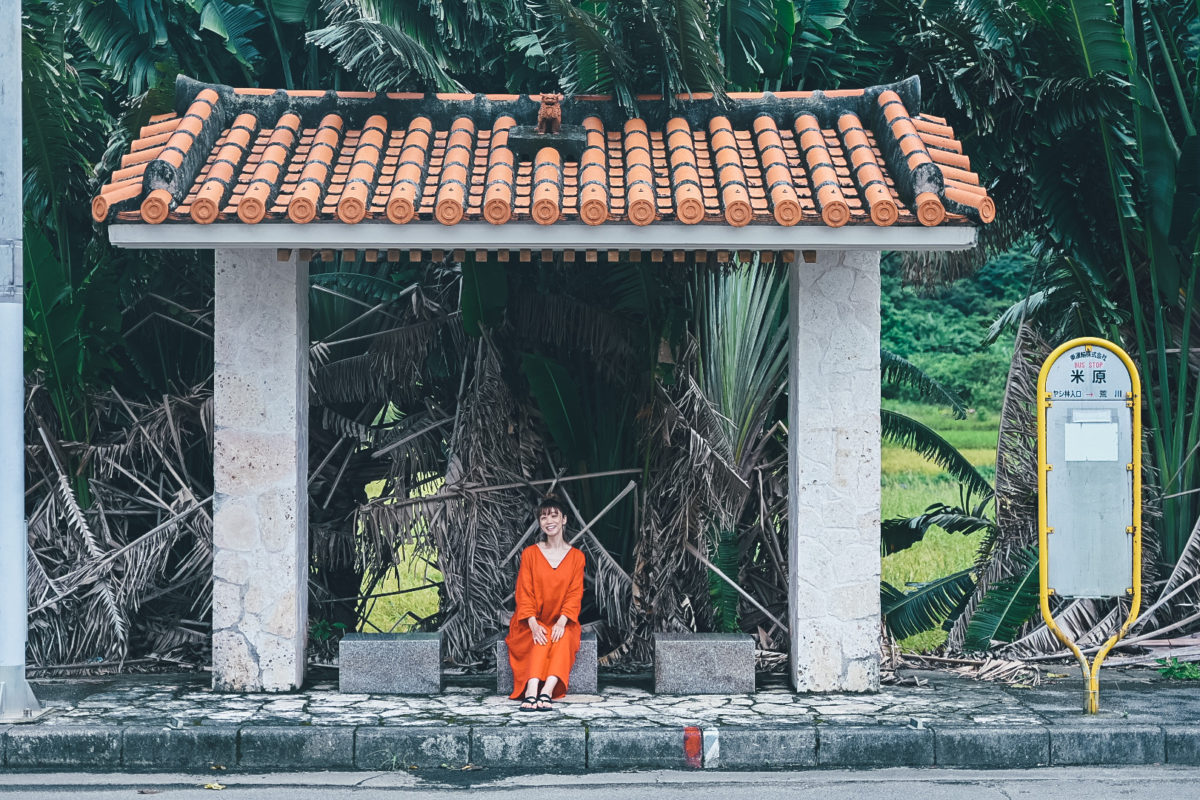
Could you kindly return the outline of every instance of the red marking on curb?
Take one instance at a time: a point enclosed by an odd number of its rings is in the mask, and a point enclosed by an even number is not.
[[[701,731],[698,727],[692,726],[688,726],[684,728],[684,753],[686,761],[689,767],[696,768],[701,768],[702,764],[701,760],[702,752],[702,738]]]

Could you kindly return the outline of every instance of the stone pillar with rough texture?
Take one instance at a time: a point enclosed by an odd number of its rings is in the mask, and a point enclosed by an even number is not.
[[[798,252],[790,273],[789,497],[789,615],[792,683],[798,691],[876,691],[879,687],[880,639],[880,288],[878,251],[819,251],[814,263],[805,263]]]
[[[278,262],[275,250],[227,249],[215,251],[215,376],[213,658],[213,688],[222,691],[285,691],[299,687],[303,681],[307,625],[308,537],[308,266],[295,258]]]

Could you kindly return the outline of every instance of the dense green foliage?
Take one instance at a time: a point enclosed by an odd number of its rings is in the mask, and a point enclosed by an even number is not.
[[[201,386],[193,421],[203,431],[211,361],[211,274],[205,257],[114,252],[87,220],[86,199],[146,116],[168,108],[177,72],[216,82],[266,86],[427,90],[608,92],[633,111],[636,93],[857,87],[920,75],[926,107],[948,116],[1000,210],[998,222],[982,230],[979,255],[906,257],[902,270],[924,288],[904,288],[899,257],[884,268],[884,395],[904,400],[934,394],[961,413],[942,383],[979,409],[997,409],[1018,321],[1052,342],[1080,334],[1102,334],[1133,351],[1144,376],[1151,463],[1162,484],[1162,560],[1184,564],[1200,507],[1200,396],[1194,352],[1200,327],[1195,301],[1200,251],[1200,14],[1186,0],[1001,0],[708,0],[410,0],[25,0],[26,366],[35,392],[31,430],[66,443],[53,458],[86,513],[104,445],[134,428],[124,396],[147,404]],[[380,476],[370,445],[438,421],[466,373],[462,333],[480,353],[496,339],[510,348],[496,359],[517,404],[526,403],[558,465],[576,471],[639,466],[646,476],[679,467],[636,435],[656,402],[710,423],[699,435],[733,483],[650,484],[646,491],[674,498],[705,491],[718,524],[708,535],[726,571],[757,592],[779,589],[783,561],[771,548],[786,491],[770,488],[758,498],[736,487],[780,475],[780,307],[738,303],[738,279],[687,279],[622,264],[582,285],[552,267],[536,274],[472,263],[397,270],[356,261],[314,276],[315,453],[353,439],[358,445],[313,476],[314,526],[351,532],[313,555],[332,597],[355,593],[363,583],[350,522],[365,482]],[[887,413],[884,433],[951,467],[962,488],[957,506],[941,502],[912,519],[888,520],[886,547],[907,548],[933,526],[963,533],[990,527],[990,481],[926,425]],[[956,573],[901,593],[884,589],[889,620],[909,633],[963,608],[973,590],[969,574]],[[1019,557],[972,618],[977,640],[1013,637],[1028,606],[1027,564]],[[383,314],[364,321],[363,308],[394,302],[412,329],[461,318],[462,330],[440,333],[418,365],[400,364],[410,341],[395,335],[387,349],[362,343],[384,333]],[[623,508],[596,529],[620,566],[685,562],[682,551],[638,550],[631,511]],[[210,493],[206,443],[200,432],[183,443],[167,410],[183,474],[201,476],[179,492],[189,503]],[[649,568],[635,576],[648,605],[677,603],[684,589]],[[749,347],[735,359],[704,333],[719,314],[760,320],[722,343]],[[454,448],[434,427],[423,454],[405,454],[407,477],[426,481],[432,458]],[[661,535],[690,528],[692,508],[641,523]],[[622,483],[616,479],[579,491],[584,512],[593,513]],[[725,625],[738,606],[720,582],[714,585]],[[148,444],[119,451],[120,457],[166,458]],[[971,279],[935,285],[985,261]],[[741,535],[736,560],[727,544],[734,529]],[[552,335],[538,313],[562,322]],[[173,498],[156,513],[175,513]]]
[[[1200,680],[1200,664],[1193,662],[1181,662],[1178,658],[1172,657],[1171,658],[1157,659],[1156,663],[1160,665],[1157,671],[1169,680],[1187,680],[1191,681]]]
[[[1012,334],[1007,332],[992,344],[984,344],[988,330],[997,317],[1027,293],[1033,275],[1034,261],[1025,250],[1015,250],[993,257],[973,275],[939,287],[919,288],[904,284],[897,256],[889,256],[882,265],[881,338],[884,349],[910,360],[938,381],[950,387],[972,407],[999,410],[1012,352]],[[910,388],[887,386],[884,398],[910,400],[917,396]]]

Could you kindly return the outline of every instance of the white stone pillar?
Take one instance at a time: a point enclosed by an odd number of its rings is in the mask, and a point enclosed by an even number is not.
[[[215,375],[213,659],[213,688],[222,691],[286,691],[300,686],[304,677],[308,590],[308,265],[293,257],[280,263],[273,249],[225,249],[215,251]]]
[[[880,302],[879,253],[874,251],[819,251],[814,263],[805,263],[798,252],[790,271],[789,487],[789,615],[792,683],[797,691],[877,691],[879,687],[880,555]]]

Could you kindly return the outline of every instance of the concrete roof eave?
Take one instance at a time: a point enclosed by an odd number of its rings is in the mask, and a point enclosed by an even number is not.
[[[281,223],[263,222],[252,226],[240,223],[178,224],[113,223],[109,227],[110,241],[116,246],[140,249],[310,248],[315,249],[435,249],[632,250],[836,250],[941,251],[970,249],[976,245],[977,229],[972,225],[942,225],[937,227],[853,225],[836,228],[820,225],[789,226],[761,225],[738,227],[711,225],[654,224],[643,226],[621,223],[609,223],[597,226],[563,222],[545,226],[522,221],[497,226],[484,222],[463,222],[449,227],[437,222],[412,222],[400,226],[386,222],[351,225],[339,222]]]

